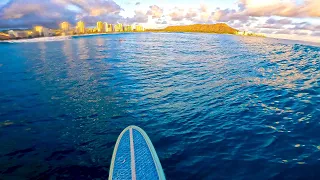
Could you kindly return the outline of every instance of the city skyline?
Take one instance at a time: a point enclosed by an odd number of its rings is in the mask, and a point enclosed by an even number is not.
[[[86,27],[85,21],[78,21],[75,26],[66,21],[64,21],[59,24],[59,29],[52,29],[39,25],[37,25],[29,29],[24,30],[14,29],[9,30],[4,32],[7,33],[0,32],[0,40],[17,39],[36,38],[40,37],[63,36],[81,35],[92,34],[100,34],[118,32],[143,32],[144,30],[143,26],[137,25],[125,25],[118,23],[114,25],[109,23],[100,21],[96,22],[96,27]]]
[[[210,1],[206,0],[201,1],[183,0],[164,0],[160,2],[153,0],[149,1],[143,0],[132,1],[126,0],[122,1],[104,0],[42,0],[5,0],[0,3],[0,28],[19,28],[32,27],[38,24],[51,28],[57,27],[61,21],[67,21],[74,25],[80,20],[86,22],[88,27],[96,26],[96,22],[101,21],[106,21],[113,24],[120,22],[124,24],[140,24],[147,28],[157,29],[172,25],[205,24],[210,24],[222,22],[242,31],[250,31],[260,33],[264,33],[271,37],[275,37],[320,42],[320,13],[316,10],[320,8],[320,1],[316,0],[270,0],[265,2],[258,0],[228,0],[222,1],[214,0]]]
[[[95,26],[86,26],[86,23],[83,21],[81,20],[77,22],[76,25],[73,25],[66,21],[61,22],[59,25],[60,29],[64,31],[75,30],[80,33],[85,33],[86,29],[96,29],[98,33],[111,32],[115,31],[116,32],[120,32],[125,31],[123,32],[138,31],[144,31],[144,27],[140,25],[136,24],[137,25],[125,25],[121,23],[112,24],[107,22],[99,21],[97,21]]]

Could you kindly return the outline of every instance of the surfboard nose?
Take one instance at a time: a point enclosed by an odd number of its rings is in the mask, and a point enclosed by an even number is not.
[[[155,180],[165,180],[165,176],[160,162],[156,152],[152,143],[146,132],[137,126],[131,125],[124,129],[120,134],[117,140],[113,153],[110,169],[109,176],[109,180],[119,179],[123,180],[138,180],[142,179]]]

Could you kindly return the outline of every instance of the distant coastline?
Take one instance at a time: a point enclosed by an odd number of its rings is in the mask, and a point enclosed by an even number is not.
[[[59,29],[50,29],[43,26],[39,25],[34,26],[33,29],[16,29],[6,30],[0,31],[0,40],[8,41],[9,42],[17,40],[27,40],[36,38],[47,37],[54,37],[59,36],[63,37],[68,36],[87,36],[95,34],[100,35],[98,34],[120,33],[143,32],[145,30],[143,26],[135,24],[136,25],[124,25],[120,23],[114,25],[106,22],[99,21],[96,23],[96,27],[92,27],[86,28],[84,21],[78,21],[76,27],[72,26],[69,22],[65,21],[60,23]]]
[[[18,42],[16,43],[23,42],[38,42],[39,40],[50,41],[54,41],[65,40],[73,38],[87,37],[94,36],[106,35],[117,34],[123,34],[140,33],[144,33],[142,32],[109,32],[107,33],[103,33],[85,34],[79,34],[71,35],[59,36],[41,37],[23,38],[22,39],[0,40],[0,43],[13,43]]]
[[[250,36],[261,37],[265,37],[265,35],[261,34],[254,33],[252,32],[240,31],[234,28],[233,28],[228,25],[224,23],[219,23],[215,24],[197,24],[189,25],[173,26],[169,26],[163,29],[146,29],[146,32],[171,32],[176,33],[180,32],[199,33],[205,33],[224,34],[228,34],[244,36]]]
[[[143,32],[111,32],[101,33],[87,34],[81,34],[69,35],[72,37],[76,37],[91,36],[106,35],[109,34],[124,34],[139,33],[143,33],[146,31],[141,31]]]
[[[181,33],[185,32],[192,33],[206,33],[223,34],[227,34],[243,36],[266,37],[264,34],[259,34],[251,32],[241,31],[237,29],[233,28],[228,25],[224,23],[210,24],[199,24],[187,25],[173,26],[169,26],[163,29],[146,29],[139,27],[138,25],[139,29],[134,31],[131,26],[125,26],[128,28],[123,28],[122,29],[122,24],[118,24],[121,28],[118,30],[113,31],[112,27],[105,33],[103,30],[102,22],[97,22],[97,28],[91,29],[84,29],[84,23],[80,21],[77,26],[76,30],[80,28],[78,26],[82,25],[82,33],[76,33],[72,31],[68,33],[62,33],[58,30],[50,35],[44,37],[64,37],[62,36],[78,37],[91,36],[109,34],[130,33],[153,32],[157,33],[158,32]],[[0,32],[0,42],[11,42],[23,40],[42,38],[44,36],[26,36],[25,33],[31,34],[31,35],[38,31],[37,28],[41,29],[41,32],[45,30],[50,31],[43,27],[39,26],[35,26],[35,32],[28,30],[22,32],[23,36],[19,37],[17,34],[17,38],[11,38],[7,32]],[[69,26],[67,22],[63,22],[62,24],[67,24],[69,28]],[[107,24],[106,27],[111,26]],[[84,32],[87,30],[89,32]],[[19,33],[19,31],[16,32]],[[46,33],[49,34],[51,33]]]
[[[173,32],[199,32],[208,33],[227,34],[235,34],[240,31],[236,29],[231,27],[226,24],[222,23],[219,23],[215,24],[201,24],[187,25],[173,26],[169,26],[163,29],[162,29],[158,31]]]
[[[63,37],[69,37],[73,38],[90,36],[94,36],[112,34],[138,33],[147,32],[159,33],[163,32],[170,33],[205,33],[222,34],[226,34],[242,36],[264,37],[267,37],[264,35],[250,32],[240,31],[237,29],[233,28],[228,25],[224,23],[218,23],[216,24],[197,24],[189,25],[173,26],[169,26],[163,29],[145,29],[145,31],[131,31],[125,32],[127,31],[117,32],[113,31],[100,33],[86,33],[65,35],[56,35],[50,36],[50,40],[58,39],[63,39]],[[0,40],[0,42],[24,42],[31,41],[29,42],[37,41],[37,39],[42,38],[44,37],[30,37],[32,38],[10,39],[4,40]]]
[[[71,38],[95,36],[103,35],[114,34],[123,34],[140,33],[144,33],[142,32],[106,32],[108,33],[103,33],[79,34],[70,35],[60,36],[41,37],[39,37],[24,38],[18,39],[0,39],[0,43],[2,42],[6,43],[15,42],[36,42],[38,40],[45,39],[49,39],[50,41],[57,40],[67,39]]]

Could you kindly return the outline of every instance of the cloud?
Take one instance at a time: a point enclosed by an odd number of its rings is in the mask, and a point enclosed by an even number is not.
[[[278,20],[273,18],[269,18],[266,22],[266,24],[283,24],[281,25],[291,24],[292,22],[292,20],[290,19],[285,18],[283,19],[278,19]]]
[[[192,21],[198,16],[198,12],[194,9],[190,8],[185,16],[186,19]]]
[[[320,1],[318,0],[310,0],[307,2],[307,6],[305,7],[305,11],[308,11],[309,16],[314,17],[320,17],[320,10],[319,12],[320,6]]]
[[[258,2],[258,0],[240,0],[239,4],[241,4],[241,6],[246,13],[247,14],[251,16],[269,16],[273,15],[284,16],[292,16],[296,13],[297,13],[295,5],[293,2],[287,2],[271,0],[267,1],[262,1]]]
[[[297,31],[293,31],[292,34],[300,35],[301,36],[305,36],[309,34],[309,31],[301,30],[295,30]]]
[[[199,11],[200,11],[199,13],[199,17],[197,21],[200,23],[209,23],[213,22],[211,20],[211,11],[210,13],[207,7],[208,6],[202,5],[201,5]]]
[[[119,14],[122,9],[119,5],[112,0],[51,0],[54,2],[62,5],[65,7],[69,5],[72,5],[78,7],[82,11],[81,13],[91,16],[99,16],[109,14]]]
[[[243,23],[238,21],[239,22],[233,21],[231,21],[228,23],[231,27],[236,28],[241,28],[245,25]]]
[[[78,20],[84,20],[87,26],[94,26],[97,21],[104,21],[110,23],[147,23],[151,19],[150,26],[163,27],[167,25],[179,25],[194,23],[205,23],[224,22],[240,30],[265,33],[273,35],[284,34],[319,37],[320,27],[320,23],[319,19],[320,15],[320,0],[268,0],[264,1],[260,0],[236,0],[238,7],[233,9],[229,8],[225,9],[216,8],[215,10],[211,10],[207,5],[201,4],[197,7],[183,5],[176,7],[171,3],[173,9],[163,9],[159,4],[155,4],[144,9],[142,9],[141,3],[136,1],[130,2],[130,7],[135,7],[140,9],[136,10],[131,9],[130,13],[121,13],[125,10],[118,4],[116,0],[11,0],[5,4],[0,2],[0,28],[16,28],[31,27],[35,25],[42,25],[47,27],[56,28],[61,21],[67,21],[74,25]],[[121,15],[131,14],[133,10],[133,17],[124,17]]]
[[[287,29],[282,29],[284,30],[279,30],[274,32],[273,34],[292,34],[292,31]]]
[[[172,21],[181,21],[185,18],[184,13],[184,9],[176,7],[175,7],[169,15],[170,16]]]
[[[201,5],[200,8],[190,8],[187,10],[177,7],[173,8],[169,14],[169,18],[170,17],[172,21],[181,21],[186,20],[191,21],[194,23],[211,23],[211,11],[210,13],[205,5]],[[186,22],[182,23],[185,24],[185,23]]]
[[[260,25],[260,28],[280,29],[285,29],[296,30],[295,33],[296,31],[298,35],[304,35],[305,33],[306,32],[301,32],[298,30],[315,31],[320,29],[320,25],[312,24],[308,22],[294,22],[290,19],[285,18],[283,19],[279,19],[269,18],[264,25]]]
[[[153,19],[156,18],[160,18],[163,14],[163,9],[158,6],[154,5],[153,5],[148,8],[150,8],[147,13],[147,15],[151,15]]]
[[[292,24],[292,20],[286,18],[282,19],[278,19],[270,18],[266,20],[265,23],[261,24],[259,24],[255,27],[258,28],[276,29],[286,29],[287,24],[288,25],[291,25]]]
[[[302,18],[306,17],[313,18],[319,17],[318,11],[313,10],[320,8],[320,0],[304,0],[301,4],[297,4],[295,0],[282,0],[284,1],[274,0],[263,1],[259,0],[238,0],[238,10],[234,9],[221,9],[217,8],[212,14],[212,19],[218,22],[228,22],[231,26],[248,30],[252,30],[256,32],[271,34],[294,34],[300,36],[307,36],[313,32],[311,31],[316,31],[320,29],[320,25],[308,22],[295,22],[298,18]],[[263,24],[261,17],[269,17]],[[274,16],[283,17],[287,18],[275,18]]]
[[[73,22],[76,15],[74,11],[67,10],[59,4],[55,4],[48,0],[36,1],[38,0],[28,0],[27,4],[25,0],[13,0],[5,5],[0,9],[0,28],[7,28],[30,27],[39,24],[44,25],[49,27],[56,26],[63,20],[68,20]]]
[[[294,23],[294,27],[290,29],[297,30],[304,30],[315,31],[320,30],[320,25],[312,24],[308,22],[302,22],[298,23]]]
[[[130,24],[135,23],[147,23],[148,21],[148,15],[144,12],[140,10],[135,10],[135,14],[134,17],[130,18],[128,18],[126,19],[126,23]]]
[[[212,16],[213,20],[220,22],[226,22],[234,20],[247,21],[251,18],[242,12],[237,11],[233,9],[226,9],[222,10],[218,8],[217,7],[216,11],[212,12]]]
[[[85,21],[87,25],[95,25],[96,21],[101,20],[106,21],[111,23],[115,23],[124,19],[120,14],[123,9],[116,3],[112,0],[12,0],[0,8],[0,28],[21,28],[25,27],[29,28],[35,25],[41,25],[52,28],[56,28],[60,22],[67,21],[74,25],[79,19]],[[140,14],[134,19],[141,20]]]
[[[318,10],[320,7],[320,1],[318,0],[305,0],[301,3],[300,4],[298,3],[294,0],[285,0],[281,1],[277,0],[270,0],[266,1],[256,0],[240,0],[238,6],[240,7],[241,11],[244,11],[247,15],[252,16],[260,17],[265,16],[270,16],[293,17],[320,17],[320,11]]]
[[[259,32],[260,33],[271,34],[275,32],[273,29],[259,29],[258,33]]]
[[[202,4],[200,6],[200,10],[199,8],[200,12],[208,12],[208,9],[206,5]]]
[[[281,1],[277,0],[270,0],[266,1],[256,0],[238,0],[238,10],[232,9],[223,9],[217,8],[211,15],[212,19],[219,22],[227,22],[237,20],[245,22],[249,20],[254,17],[268,17],[272,16],[289,17],[320,17],[320,11],[314,9],[320,9],[320,0],[304,0],[301,4],[297,4],[295,0],[285,0]],[[292,23],[292,20],[285,18],[278,20],[273,18],[269,18],[266,23],[270,24],[288,24]],[[281,27],[278,25],[271,25],[274,27]]]
[[[117,22],[122,23],[127,20],[121,16],[117,14],[105,14],[107,15],[97,16],[83,16],[79,15],[82,17],[76,19],[78,19],[84,21],[87,26],[95,26],[97,21],[100,21],[107,22],[112,24],[119,23]]]
[[[156,22],[156,24],[167,24],[169,23],[165,20],[158,19]]]
[[[313,36],[319,36],[320,38],[320,31],[316,31],[318,32],[314,32],[310,35]]]
[[[280,24],[260,24],[262,25],[257,25],[256,28],[260,28],[275,29],[285,29],[284,25]]]
[[[44,9],[48,10],[48,4],[46,3],[36,3],[20,4],[20,2],[18,1],[19,3],[12,3],[9,5],[7,5],[11,7],[9,8],[3,8],[3,10],[1,14],[2,19],[6,19],[4,20],[11,19],[16,19],[20,18],[24,16],[33,13],[46,15],[43,13],[47,12],[42,10]]]

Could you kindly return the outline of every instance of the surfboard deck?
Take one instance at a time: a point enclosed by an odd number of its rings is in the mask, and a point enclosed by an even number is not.
[[[165,176],[163,170],[156,152],[152,143],[147,134],[140,128],[136,126],[127,126],[121,133],[118,138],[113,152],[110,169],[109,176],[109,180],[165,180]]]

